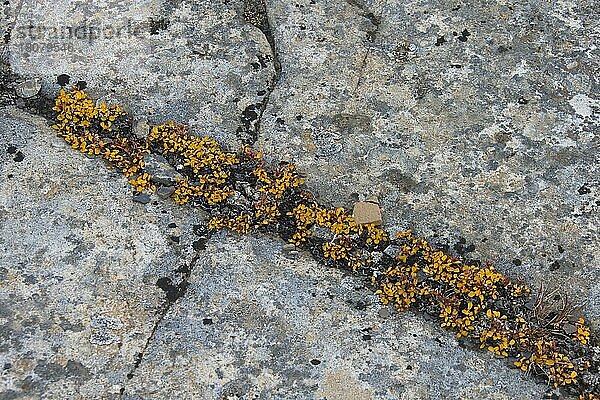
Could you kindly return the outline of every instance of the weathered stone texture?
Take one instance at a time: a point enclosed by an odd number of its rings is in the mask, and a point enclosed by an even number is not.
[[[296,162],[321,200],[329,205],[345,205],[377,195],[383,210],[383,225],[391,230],[409,228],[465,257],[489,259],[511,275],[523,275],[534,285],[558,286],[586,304],[585,313],[597,327],[600,323],[599,151],[598,6],[590,1],[497,1],[466,4],[458,1],[337,0],[169,1],[11,1],[2,5],[2,56],[23,79],[41,79],[43,94],[54,95],[59,73],[87,82],[91,95],[122,103],[135,116],[141,134],[147,123],[173,119],[190,124],[195,133],[213,136],[232,148],[250,140],[270,158]],[[10,107],[0,110],[0,399],[24,398],[223,399],[539,399],[546,389],[489,355],[461,347],[453,337],[419,315],[384,311],[361,280],[321,267],[304,255],[289,258],[274,239],[216,235],[205,250],[195,251],[193,226],[204,218],[200,211],[175,206],[157,194],[146,204],[132,201],[132,191],[121,176],[68,149],[42,121]],[[189,278],[190,285],[184,296],[168,303],[165,291]],[[51,28],[82,27],[85,38],[56,36]],[[123,29],[114,37],[89,37],[89,28]],[[0,81],[0,101],[10,80],[7,74]]]

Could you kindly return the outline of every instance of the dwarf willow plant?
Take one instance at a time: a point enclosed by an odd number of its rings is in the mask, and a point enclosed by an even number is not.
[[[172,122],[152,127],[146,139],[132,135],[131,122],[120,107],[94,103],[82,90],[75,88],[69,92],[61,91],[55,101],[56,121],[54,129],[73,149],[104,159],[109,167],[122,171],[136,192],[153,192],[159,185],[145,169],[144,156],[150,154],[161,155],[180,175],[173,185],[171,198],[178,204],[191,204],[209,211],[208,229],[226,229],[241,234],[260,232],[275,234],[299,248],[310,251],[316,259],[328,265],[348,270],[367,277],[384,305],[390,304],[401,311],[411,308],[439,317],[441,326],[454,332],[458,338],[474,343],[498,356],[508,358],[510,363],[524,372],[545,377],[551,385],[589,400],[600,400],[599,362],[594,353],[598,340],[585,320],[578,316],[574,308],[556,307],[546,298],[533,296],[529,287],[520,280],[513,281],[489,264],[468,263],[435,248],[408,230],[391,235],[375,224],[358,224],[348,209],[327,207],[318,203],[294,165],[286,163],[269,165],[260,153],[246,146],[235,152],[225,151],[213,138],[192,136],[185,126]]]

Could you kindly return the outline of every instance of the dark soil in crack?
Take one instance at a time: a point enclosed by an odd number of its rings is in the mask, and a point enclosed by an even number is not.
[[[269,102],[272,93],[280,80],[282,69],[273,32],[272,24],[269,19],[265,0],[246,0],[244,4],[243,17],[246,22],[258,28],[262,32],[270,46],[271,50],[271,56],[269,61],[272,62],[274,69],[274,74],[270,81],[262,101],[246,108],[241,119],[242,125],[238,131],[243,143],[248,145],[252,145],[257,141],[262,121],[263,115]]]

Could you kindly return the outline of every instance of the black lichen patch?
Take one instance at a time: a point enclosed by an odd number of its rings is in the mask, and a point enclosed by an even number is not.
[[[151,17],[148,21],[149,31],[151,35],[156,35],[160,33],[161,31],[166,30],[169,26],[170,22],[168,19],[164,18],[155,18]]]
[[[245,108],[245,109],[242,113],[241,121],[244,127],[248,132],[254,130],[254,125],[259,118],[260,108],[261,104],[251,104]]]
[[[262,116],[265,110],[271,94],[280,78],[281,74],[281,64],[278,55],[276,43],[268,16],[266,0],[244,0],[244,6],[242,16],[245,21],[259,29],[263,34],[269,44],[271,51],[271,55],[258,55],[258,63],[252,63],[252,67],[256,70],[267,68],[271,64],[275,73],[270,82],[268,89],[263,92],[265,93],[258,96],[264,96],[258,108],[258,115],[255,121],[250,125],[247,124],[248,120],[242,122],[242,126],[237,131],[243,144],[251,145],[256,142],[260,128]]]
[[[188,286],[188,281],[183,281],[179,284],[175,285],[170,277],[164,277],[157,280],[156,285],[165,292],[168,301],[171,303],[175,302],[178,299],[183,296]]]
[[[200,252],[198,251],[202,251],[206,249],[206,244],[207,240],[205,239],[199,239],[195,241],[194,241],[192,245],[194,250]]]
[[[439,46],[438,47],[447,42],[444,36],[439,36],[441,37],[438,37],[435,43],[435,46]]]
[[[16,162],[20,162],[24,160],[24,155],[21,151],[17,151],[13,159]]]
[[[4,62],[0,57],[0,106],[15,105],[18,98],[16,94],[16,84],[20,82],[20,78],[18,75],[14,74],[7,62]]]
[[[238,130],[238,134],[244,143],[250,144],[256,141],[258,137],[260,126],[260,121],[267,99],[265,98],[262,103],[252,104],[246,107],[242,113],[240,121],[242,125]]]
[[[65,86],[69,84],[70,80],[70,76],[66,74],[60,74],[62,75],[58,75],[56,83],[61,86]]]
[[[578,190],[578,194],[581,195],[583,195],[591,193],[591,189],[586,185],[588,184],[583,184]]]
[[[462,42],[466,42],[468,37],[471,36],[471,33],[466,29],[465,28],[457,38],[458,40]]]

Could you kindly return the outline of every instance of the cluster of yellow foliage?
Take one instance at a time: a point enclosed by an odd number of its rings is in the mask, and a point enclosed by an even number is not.
[[[400,310],[405,310],[416,302],[437,306],[443,326],[452,329],[458,337],[472,337],[480,342],[480,347],[503,357],[518,356],[514,364],[526,373],[533,368],[545,374],[555,387],[577,385],[579,373],[590,368],[590,362],[583,357],[573,360],[559,350],[557,342],[549,331],[540,328],[520,316],[511,319],[495,306],[496,300],[513,301],[531,296],[528,286],[513,282],[490,265],[481,267],[467,264],[440,251],[433,250],[423,239],[415,237],[409,230],[396,235],[404,242],[396,259],[397,264],[387,269],[381,276],[371,278],[378,287],[377,293],[384,304],[392,303]],[[573,340],[585,345],[589,342],[590,329],[581,318],[576,325],[577,330],[573,336]]]
[[[261,162],[257,168],[253,172],[257,179],[261,184],[260,189],[261,192],[271,194],[276,199],[280,199],[285,192],[291,188],[296,188],[303,184],[304,180],[300,178],[294,165],[288,164],[282,167],[276,168],[272,171],[265,169],[264,162]]]
[[[412,307],[436,311],[442,326],[455,332],[458,337],[471,339],[482,348],[502,357],[511,357],[515,366],[525,372],[544,374],[555,387],[579,387],[580,400],[600,400],[596,387],[591,389],[582,383],[581,377],[588,373],[592,365],[588,357],[591,338],[590,328],[582,318],[575,323],[575,332],[564,337],[576,351],[570,352],[554,333],[560,326],[544,329],[523,306],[531,294],[530,288],[519,282],[514,282],[490,265],[473,265],[435,249],[409,230],[400,232],[392,238],[379,226],[372,224],[358,224],[348,209],[323,207],[306,188],[303,180],[294,165],[286,164],[271,168],[259,153],[246,146],[237,153],[226,152],[211,138],[190,136],[186,127],[172,122],[152,127],[147,138],[139,139],[115,128],[124,113],[119,107],[97,104],[77,87],[70,92],[60,91],[54,109],[57,113],[56,131],[73,148],[87,154],[100,156],[130,179],[129,183],[138,191],[151,191],[157,188],[151,177],[144,169],[144,154],[160,154],[184,176],[176,180],[171,198],[179,204],[200,203],[211,209],[210,229],[227,229],[240,234],[261,231],[275,232],[295,246],[308,249],[321,260],[336,267],[347,268],[369,276],[382,303],[394,305],[400,312]],[[384,251],[390,243],[397,249],[392,256]],[[241,194],[243,185],[251,185],[250,193]]]
[[[145,142],[122,136],[120,133],[113,134],[112,130],[115,120],[125,114],[118,105],[108,107],[105,103],[96,104],[86,93],[81,90],[75,88],[69,92],[61,90],[57,96],[53,110],[57,112],[56,123],[53,127],[61,137],[75,149],[89,155],[100,156],[107,161],[108,165],[119,170],[127,177],[133,178],[129,181],[137,191],[154,190],[155,186],[151,182],[150,177],[144,173],[144,155],[149,153],[148,147]]]
[[[229,183],[230,174],[229,167],[238,164],[239,160],[236,154],[223,151],[219,144],[214,139],[203,137],[199,138],[188,134],[187,128],[183,125],[179,125],[171,122],[162,125],[153,127],[147,139],[148,146],[159,154],[166,156],[171,155],[181,162],[181,166],[189,168],[189,176],[184,179],[177,180],[176,188],[173,195],[173,200],[179,204],[184,204],[195,198],[202,198],[211,206],[222,202],[232,195],[233,191]]]
[[[249,232],[250,227],[250,223],[251,217],[247,214],[242,214],[232,218],[213,217],[209,223],[209,229],[217,229],[226,228],[240,234],[244,234]]]
[[[588,344],[590,337],[590,330],[589,326],[586,326],[585,321],[583,318],[579,318],[575,325],[577,330],[574,334],[574,339],[584,345]]]

